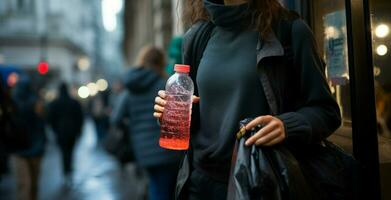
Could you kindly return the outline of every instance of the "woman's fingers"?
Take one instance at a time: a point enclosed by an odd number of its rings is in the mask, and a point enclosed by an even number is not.
[[[251,130],[253,128],[257,127],[259,125],[264,126],[268,124],[273,118],[273,117],[268,115],[266,116],[261,116],[256,118],[250,122],[246,125],[246,130]]]
[[[154,117],[160,119],[164,110],[164,106],[166,105],[166,101],[164,99],[166,96],[166,92],[164,90],[160,90],[159,92],[158,90],[158,95],[155,99],[154,111],[156,111],[153,114]]]
[[[154,108],[155,112],[161,112],[161,114],[164,110],[164,107],[161,106],[157,104],[155,104]]]
[[[252,121],[246,125],[246,130],[250,130],[258,126],[263,126],[260,130],[248,139],[246,140],[245,145],[247,146],[255,144],[256,145],[260,145],[271,146],[281,142],[285,139],[286,135],[285,134],[285,130],[283,122],[279,119],[275,117],[271,116],[262,116],[256,118]]]
[[[163,90],[159,90],[158,92],[158,96],[159,96],[163,99],[167,98],[166,97],[166,92]]]
[[[160,119],[162,117],[162,113],[154,112],[153,115],[154,117]]]
[[[199,103],[200,99],[200,97],[193,95],[192,100],[193,103]]]
[[[155,103],[159,105],[160,106],[165,106],[166,105],[166,101],[160,97],[159,96],[155,98]]]
[[[168,101],[164,100],[167,96],[166,92],[164,90],[160,90],[159,92],[158,90],[158,95],[155,99],[154,111],[156,111],[153,114],[154,117],[160,119],[162,115],[163,111],[164,113],[164,108]],[[194,95],[193,95],[192,99],[193,103],[198,103],[200,100],[200,98]]]
[[[270,132],[266,135],[257,139],[255,142],[255,146],[256,144],[257,146],[266,144],[272,141],[280,136],[280,132],[277,130],[272,130],[274,131]]]
[[[246,141],[246,145],[251,145],[253,144],[261,138],[264,137],[268,136],[268,134],[272,132],[277,128],[275,123],[270,122],[270,123],[260,129],[257,133],[252,136]]]

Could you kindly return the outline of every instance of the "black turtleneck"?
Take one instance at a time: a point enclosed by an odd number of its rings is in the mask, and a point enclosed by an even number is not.
[[[200,131],[192,136],[192,141],[194,153],[194,165],[198,168],[211,176],[223,181],[227,181],[228,177],[234,143],[235,143],[235,134],[238,130],[238,122],[244,118],[261,116],[260,115],[268,114],[268,108],[264,93],[260,82],[258,78],[256,64],[256,47],[258,39],[258,33],[250,28],[251,20],[248,10],[248,4],[244,4],[232,6],[228,6],[210,1],[204,0],[204,4],[210,14],[213,23],[216,25],[206,48],[198,69],[197,82],[200,98],[200,118],[201,122]]]

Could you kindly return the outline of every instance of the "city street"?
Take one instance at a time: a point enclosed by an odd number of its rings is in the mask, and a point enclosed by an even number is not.
[[[41,169],[41,176],[39,194],[40,200],[101,200],[142,199],[147,182],[143,176],[137,175],[134,165],[130,164],[122,171],[117,161],[104,151],[101,146],[96,145],[95,129],[94,124],[91,120],[86,120],[83,130],[82,136],[76,146],[74,168],[74,179],[73,184],[69,185],[65,184],[62,177],[60,155],[59,150],[54,141],[52,134],[49,134],[47,149],[43,161]],[[15,182],[12,176],[8,175],[0,183],[0,200],[11,200],[15,199]]]

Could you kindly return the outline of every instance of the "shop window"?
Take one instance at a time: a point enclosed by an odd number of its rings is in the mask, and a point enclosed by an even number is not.
[[[387,186],[391,185],[391,55],[391,16],[390,12],[391,8],[391,1],[387,0],[371,0],[370,3],[371,16],[372,34],[373,64],[375,84],[375,90],[377,117],[379,155],[380,167],[380,175],[382,190],[382,199],[391,199],[391,193]]]
[[[352,130],[351,126],[352,122],[351,117],[350,94],[349,67],[348,59],[347,36],[345,2],[338,0],[320,0],[318,1],[314,1],[312,5],[313,7],[312,24],[316,40],[318,44],[320,52],[323,57],[326,64],[326,74],[331,90],[337,101],[340,107],[343,120],[342,125],[339,130],[329,138],[331,140],[350,152],[352,152]]]

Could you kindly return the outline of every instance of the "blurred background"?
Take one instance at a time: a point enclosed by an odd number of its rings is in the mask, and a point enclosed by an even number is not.
[[[80,135],[76,139],[74,149],[73,173],[70,178],[63,174],[62,149],[57,141],[57,136],[49,125],[51,120],[46,119],[45,131],[46,135],[45,151],[39,155],[41,172],[38,187],[38,199],[147,199],[147,179],[144,171],[126,161],[121,163],[121,159],[105,150],[105,137],[111,132],[109,122],[116,96],[123,87],[122,80],[125,74],[131,67],[136,65],[138,52],[146,45],[156,46],[163,50],[166,56],[166,72],[171,75],[173,63],[180,63],[181,53],[181,36],[184,30],[180,19],[182,6],[178,0],[30,0],[0,0],[0,73],[3,86],[9,89],[10,94],[21,80],[28,79],[32,90],[43,108],[43,118],[47,118],[50,111],[50,104],[61,95],[58,89],[59,85],[64,82],[68,85],[70,96],[81,104],[85,117]],[[1,154],[0,199],[21,199],[29,197],[19,197],[16,172],[20,164],[13,161],[12,156]]]
[[[18,193],[20,187],[35,187],[25,183],[26,178],[36,180],[36,194],[26,194],[43,200],[60,199],[92,199],[96,200],[127,199],[148,199],[148,186],[150,182],[150,169],[137,161],[140,155],[131,148],[133,143],[127,138],[129,125],[128,116],[120,112],[126,108],[127,86],[124,80],[130,70],[141,64],[139,53],[147,45],[157,47],[164,55],[161,62],[165,77],[173,73],[173,65],[181,62],[182,36],[188,28],[183,22],[184,0],[0,0],[0,79],[1,98],[0,119],[11,119],[13,126],[0,121],[2,128],[23,132],[20,118],[25,118],[35,127],[27,127],[37,133],[31,142],[37,145],[27,151],[21,152],[16,150],[19,146],[8,146],[0,143],[0,200],[34,199]],[[352,153],[356,144],[356,157],[368,166],[368,174],[380,172],[380,178],[375,176],[364,187],[372,187],[377,194],[382,188],[382,199],[391,199],[391,192],[387,189],[391,183],[391,76],[389,49],[390,45],[391,3],[387,0],[369,0],[369,13],[348,7],[346,3],[353,0],[279,0],[288,8],[299,12],[312,29],[327,66],[327,76],[331,89],[339,104],[343,115],[343,125],[330,139]],[[362,146],[353,140],[355,126],[352,119],[368,114],[352,108],[351,102],[376,98],[376,105],[371,105],[376,112],[377,130],[361,134],[362,141],[374,135],[376,142]],[[368,14],[372,28],[372,39],[364,42],[373,48],[369,55],[348,51],[348,40],[361,40],[360,33],[347,31],[352,28],[346,18],[350,12],[361,17]],[[351,87],[351,81],[360,73],[368,73],[363,67],[349,61],[370,55],[373,62],[369,69],[374,87],[369,83],[363,88]],[[361,89],[370,91],[375,94],[369,97],[357,95]],[[58,133],[58,129],[75,130],[73,135],[68,133]],[[170,164],[178,166],[177,161]],[[22,145],[24,141],[16,141]],[[12,150],[10,155],[7,148]]]
[[[70,83],[77,89],[81,86],[97,82],[100,78],[110,82],[120,76],[126,69],[125,67],[134,64],[137,54],[142,47],[148,44],[158,46],[167,50],[171,43],[175,43],[175,36],[180,36],[183,32],[183,27],[178,19],[181,13],[179,4],[175,1],[164,0],[144,1],[102,0],[72,0],[68,1],[54,0],[1,0],[0,5],[0,63],[2,76],[10,83],[14,83],[13,78],[8,81],[9,74],[13,72],[29,74],[34,80],[35,88],[44,89],[43,95],[48,98],[54,97],[51,89],[58,81],[63,80]],[[80,95],[92,97],[96,95],[92,85],[89,88],[89,95]],[[105,84],[100,85],[99,91],[105,90]],[[172,54],[178,53],[172,50]]]

